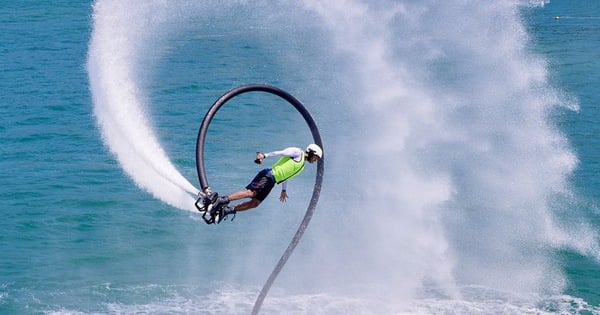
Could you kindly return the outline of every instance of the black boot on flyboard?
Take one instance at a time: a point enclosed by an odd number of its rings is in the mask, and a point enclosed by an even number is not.
[[[196,208],[202,213],[202,217],[207,224],[218,224],[225,218],[230,214],[234,214],[232,221],[235,217],[236,211],[230,206],[228,206],[229,200],[225,197],[219,197],[217,192],[209,192],[207,193],[199,193],[199,197],[195,204]]]

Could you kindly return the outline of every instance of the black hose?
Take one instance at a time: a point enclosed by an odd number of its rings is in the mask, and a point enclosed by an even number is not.
[[[205,116],[200,128],[197,140],[196,149],[196,161],[198,176],[202,190],[205,194],[210,191],[204,165],[204,145],[207,132],[210,123],[214,116],[221,106],[234,97],[241,94],[254,91],[265,92],[279,96],[295,107],[298,112],[302,115],[310,129],[313,137],[314,143],[323,147],[319,131],[314,120],[308,111],[301,102],[288,93],[274,86],[258,84],[250,84],[235,88],[221,96],[210,108]],[[273,283],[297,245],[309,224],[315,210],[319,197],[322,184],[324,169],[324,164],[323,159],[319,159],[317,163],[317,170],[315,182],[311,199],[304,217],[298,229],[290,243],[264,285],[253,307],[252,314],[258,314],[264,300]]]

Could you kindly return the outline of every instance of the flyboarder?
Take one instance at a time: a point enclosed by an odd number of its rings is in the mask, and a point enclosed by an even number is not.
[[[265,158],[276,157],[280,156],[280,159],[269,168],[261,170],[254,178],[251,183],[242,190],[232,193],[230,195],[218,197],[212,204],[210,211],[211,217],[215,218],[214,222],[218,223],[224,219],[227,215],[231,214],[235,215],[237,211],[244,211],[258,207],[271,191],[275,184],[281,184],[282,188],[279,200],[284,203],[288,198],[287,191],[287,180],[297,175],[302,172],[306,161],[313,163],[319,160],[323,155],[322,149],[316,144],[309,144],[305,151],[296,147],[290,147],[279,151],[275,151],[267,153],[257,152],[255,163],[260,164]],[[249,198],[251,199],[234,206],[229,205],[230,201],[244,199]]]

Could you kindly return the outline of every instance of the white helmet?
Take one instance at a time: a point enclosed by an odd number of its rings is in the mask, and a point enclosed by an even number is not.
[[[316,144],[310,144],[306,149],[307,152],[312,152],[312,153],[320,158],[322,158],[323,154],[321,147]]]

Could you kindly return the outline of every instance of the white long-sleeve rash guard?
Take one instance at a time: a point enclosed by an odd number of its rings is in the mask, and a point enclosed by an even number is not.
[[[279,151],[275,151],[267,153],[264,153],[265,158],[272,157],[282,156],[286,156],[291,157],[294,161],[299,162],[302,160],[302,156],[304,152],[300,148],[294,147],[289,147]],[[286,191],[287,189],[287,181],[285,181],[281,183],[282,187],[282,191]]]

